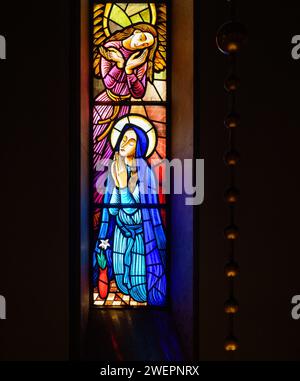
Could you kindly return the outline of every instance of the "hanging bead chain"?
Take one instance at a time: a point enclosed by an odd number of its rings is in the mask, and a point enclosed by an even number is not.
[[[235,260],[235,244],[239,234],[238,228],[235,223],[236,207],[239,195],[239,191],[236,187],[236,170],[240,157],[236,149],[236,137],[237,129],[240,124],[240,117],[236,110],[236,93],[239,86],[240,82],[237,76],[237,55],[245,39],[246,34],[244,26],[236,21],[236,0],[228,0],[230,7],[230,21],[221,26],[217,34],[217,45],[220,51],[228,57],[230,72],[224,83],[224,88],[228,94],[229,106],[229,112],[224,121],[227,133],[228,141],[228,150],[225,154],[224,159],[229,171],[229,186],[225,193],[225,200],[229,209],[229,225],[224,229],[224,233],[228,246],[228,261],[225,267],[225,274],[228,281],[229,289],[229,296],[224,306],[225,313],[228,315],[228,335],[225,341],[224,347],[227,352],[235,352],[238,348],[238,342],[234,334],[234,319],[239,309],[238,303],[235,297],[235,279],[238,275],[239,269],[238,265]]]

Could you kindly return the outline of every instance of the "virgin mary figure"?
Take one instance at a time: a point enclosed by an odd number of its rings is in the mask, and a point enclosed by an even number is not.
[[[120,119],[111,133],[111,143],[114,148],[114,159],[109,172],[104,199],[104,206],[98,239],[94,253],[93,264],[95,285],[99,277],[99,272],[107,271],[108,277],[106,282],[98,282],[100,298],[106,298],[110,281],[114,279],[119,291],[138,302],[145,302],[150,305],[161,306],[165,304],[166,296],[166,240],[158,203],[156,180],[152,171],[146,160],[151,154],[155,148],[155,130],[147,120],[140,116],[130,116]]]

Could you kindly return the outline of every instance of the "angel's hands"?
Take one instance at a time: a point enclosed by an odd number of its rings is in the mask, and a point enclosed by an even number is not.
[[[140,66],[146,62],[148,54],[148,49],[145,49],[140,55],[140,51],[138,51],[130,56],[126,64],[125,68],[126,74],[132,74],[133,70],[134,69]]]
[[[121,69],[125,68],[124,67],[125,61],[123,56],[122,53],[115,48],[112,47],[106,48],[102,46],[100,48],[100,54],[105,58],[108,60],[116,63],[118,68]]]

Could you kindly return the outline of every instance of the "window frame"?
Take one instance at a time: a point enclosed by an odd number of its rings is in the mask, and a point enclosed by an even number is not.
[[[171,278],[170,274],[171,268],[171,225],[172,221],[171,208],[171,198],[172,190],[170,195],[165,194],[165,203],[154,205],[145,204],[134,206],[139,209],[145,209],[149,208],[164,209],[166,213],[166,225],[164,229],[166,237],[166,276],[167,284],[166,301],[164,306],[155,306],[151,305],[141,306],[130,306],[132,305],[123,306],[95,305],[93,296],[94,290],[92,277],[93,271],[92,261],[94,248],[97,240],[94,239],[93,218],[93,213],[95,205],[93,198],[93,145],[94,141],[93,136],[93,109],[95,105],[126,105],[130,106],[134,105],[143,106],[161,106],[166,108],[166,160],[171,160],[171,155],[172,135],[171,131],[172,121],[171,99],[172,91],[172,47],[171,42],[172,12],[172,0],[153,0],[149,1],[137,0],[133,1],[103,0],[89,0],[89,29],[88,33],[89,45],[89,154],[89,227],[89,308],[104,310],[156,310],[171,311],[172,306],[171,295]],[[167,55],[166,101],[135,101],[95,102],[94,89],[94,76],[92,64],[93,60],[93,7],[95,3],[103,4],[112,3],[146,3],[165,4],[167,9],[167,33],[166,37]],[[109,207],[116,207],[124,208],[129,207],[123,204],[107,204],[101,203],[96,206],[102,209]]]

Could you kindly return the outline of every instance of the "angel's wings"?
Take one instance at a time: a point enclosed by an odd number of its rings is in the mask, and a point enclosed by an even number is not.
[[[167,49],[166,51],[167,45],[167,41],[166,37],[167,33],[167,23],[166,6],[163,4],[158,4],[157,7],[157,15],[156,28],[158,35],[158,48],[155,55],[154,66],[154,68],[155,72],[159,72],[163,71],[166,67],[167,55]]]
[[[101,76],[100,69],[100,61],[101,57],[100,48],[105,40],[106,38],[103,27],[103,19],[105,7],[105,4],[98,4],[94,6],[93,21],[93,67],[96,78]]]
[[[107,57],[107,50],[103,47],[104,41],[108,38],[104,31],[103,22],[104,15],[105,9],[105,4],[98,4],[94,6],[93,21],[93,67],[96,78],[101,78],[100,65],[101,56]],[[155,25],[152,25],[156,28],[158,36],[158,46],[155,54],[154,61],[154,71],[158,73],[162,71],[166,68],[167,52],[166,48],[167,43],[166,39],[167,25],[167,21],[166,8],[165,4],[157,4],[156,7],[157,16]]]

